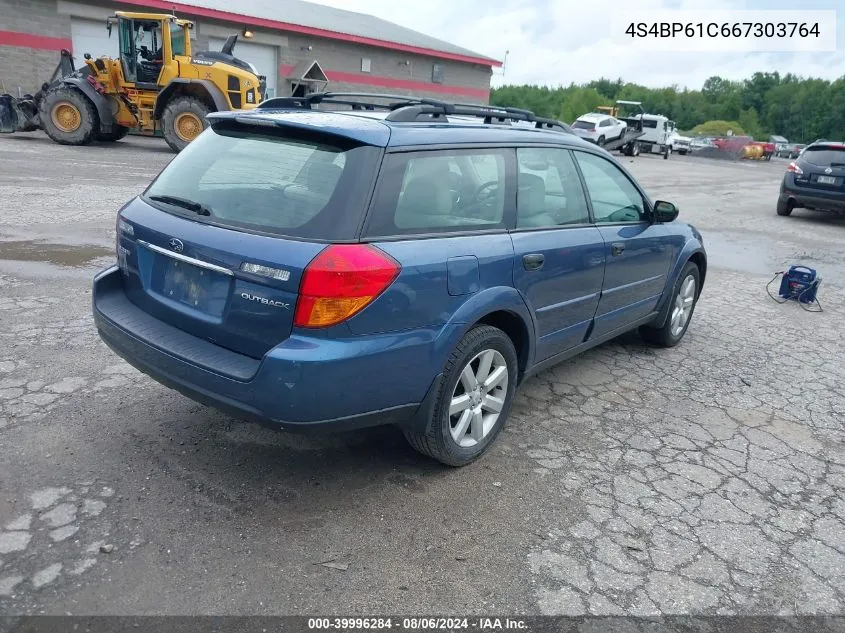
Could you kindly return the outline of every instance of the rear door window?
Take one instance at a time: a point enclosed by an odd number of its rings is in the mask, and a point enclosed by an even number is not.
[[[331,241],[353,239],[356,235],[381,153],[380,149],[362,145],[337,137],[281,129],[277,131],[243,126],[224,128],[215,126],[198,137],[172,161],[145,192],[145,199],[163,210],[182,214],[194,219],[228,227],[293,237]],[[201,204],[211,212],[209,216],[201,216],[159,200],[168,197],[175,197]]]
[[[462,150],[449,150],[388,154],[385,159],[370,222],[366,233],[370,236],[386,236],[505,228],[506,190],[508,154],[503,150],[494,149]]]

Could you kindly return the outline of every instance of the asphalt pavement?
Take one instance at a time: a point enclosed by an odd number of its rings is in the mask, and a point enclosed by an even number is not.
[[[621,159],[655,197],[673,201],[704,235],[711,259],[705,288],[684,343],[670,351],[650,348],[630,334],[528,380],[519,393],[510,422],[486,458],[462,470],[447,469],[415,453],[392,427],[319,437],[278,433],[229,418],[170,391],[129,367],[100,343],[90,316],[90,283],[95,272],[113,261],[115,213],[173,157],[162,140],[131,137],[111,146],[63,147],[35,133],[0,139],[0,614],[353,614],[394,613],[485,614],[842,614],[845,601],[845,303],[845,219],[798,210],[789,218],[775,216],[776,190],[786,162],[732,162],[686,157]],[[820,269],[822,314],[772,302],[764,288],[774,273],[795,262]]]

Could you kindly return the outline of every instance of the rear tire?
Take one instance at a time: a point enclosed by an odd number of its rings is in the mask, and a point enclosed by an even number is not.
[[[599,137],[597,141],[597,145],[601,147],[602,146],[605,144],[605,138],[603,135]]]
[[[213,109],[197,97],[187,96],[174,98],[165,108],[162,115],[163,125],[163,136],[170,147],[177,153],[183,149],[203,131],[209,126],[206,117]]]
[[[777,215],[782,216],[790,216],[794,208],[794,202],[788,199],[784,200],[779,199],[776,207]]]
[[[102,142],[115,142],[120,140],[126,136],[129,132],[130,128],[118,125],[115,125],[115,130],[108,133],[100,133],[96,135],[96,140]]]
[[[682,270],[672,291],[670,308],[664,324],[660,327],[644,326],[640,328],[640,335],[647,342],[662,347],[673,347],[681,341],[690,324],[699,295],[700,283],[700,271],[695,263],[688,261]]]
[[[489,325],[479,325],[470,330],[463,338],[448,359],[426,432],[408,428],[404,429],[405,436],[414,449],[449,466],[458,467],[466,465],[481,457],[492,444],[506,422],[514,396],[518,372],[517,356],[513,343],[503,331]]]
[[[83,93],[76,89],[68,86],[63,86],[50,91],[45,96],[41,102],[39,109],[39,116],[45,132],[56,143],[67,145],[87,145],[95,138],[100,126],[99,116],[94,105]]]

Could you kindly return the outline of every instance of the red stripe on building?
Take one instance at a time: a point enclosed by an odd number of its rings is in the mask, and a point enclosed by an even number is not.
[[[410,80],[392,78],[388,77],[338,71],[325,71],[326,76],[330,81],[408,90],[415,91],[433,92],[476,97],[485,99],[489,98],[489,89],[480,89],[461,86],[439,84]]]
[[[44,50],[51,50],[72,49],[72,40],[70,39],[44,36],[32,34],[0,30],[0,45],[21,47]]]
[[[480,98],[485,100],[489,98],[489,89],[482,89],[451,85],[437,84],[419,81],[393,78],[369,74],[327,70],[324,70],[326,77],[329,81],[387,88],[401,89],[420,92],[431,92]],[[285,64],[280,66],[280,73],[284,78],[293,70],[294,66]]]
[[[502,62],[485,58],[446,52],[436,50],[323,29],[245,15],[166,0],[118,0],[122,3],[158,9],[169,13],[176,12],[252,26],[285,31],[393,50],[468,63],[473,63],[491,67],[502,67]]]

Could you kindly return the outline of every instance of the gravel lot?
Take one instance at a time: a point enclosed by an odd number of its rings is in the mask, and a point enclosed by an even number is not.
[[[797,211],[789,218],[776,217],[774,207],[784,161],[739,164],[688,157],[623,159],[655,197],[673,200],[705,236],[712,269],[685,343],[672,350],[652,350],[633,336],[607,344],[526,382],[517,399],[511,421],[487,458],[463,470],[447,470],[413,452],[394,429],[384,428],[322,438],[281,434],[236,421],[165,389],[123,363],[100,343],[90,319],[90,281],[97,269],[112,262],[115,212],[173,157],[161,140],[130,138],[111,147],[72,148],[56,145],[41,135],[0,137],[0,502],[0,613],[99,614],[353,614],[394,613],[629,614],[842,614],[845,601],[845,307],[845,219]],[[774,272],[799,261],[818,268],[824,277],[821,315],[770,301],[764,288]]]

